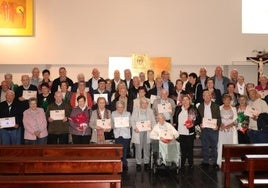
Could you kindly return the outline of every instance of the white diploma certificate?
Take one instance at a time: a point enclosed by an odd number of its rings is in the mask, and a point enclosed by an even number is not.
[[[244,114],[244,115],[248,116],[252,118],[253,116],[257,116],[258,114],[257,110],[255,108],[248,106],[247,106],[245,111]]]
[[[151,95],[150,98],[150,103],[153,104],[154,102],[158,97],[155,95]]]
[[[260,95],[263,100],[267,94],[268,96],[268,90],[261,90],[263,91],[258,91],[258,92]]]
[[[125,127],[129,127],[129,117],[115,117],[114,120],[114,125],[116,128]]]
[[[141,132],[146,131],[150,131],[151,129],[151,123],[148,119],[147,121],[142,121],[136,122],[136,126],[139,131]]]
[[[9,128],[14,127],[16,123],[15,122],[15,117],[8,117],[4,118],[0,118],[0,128]]]
[[[168,113],[172,112],[172,110],[171,103],[164,103],[162,104],[158,104],[158,113]]]
[[[35,99],[37,96],[37,91],[27,90],[23,90],[23,94],[22,97],[27,100],[29,100],[29,99],[34,97]]]
[[[107,103],[108,101],[108,94],[106,93],[104,94],[94,94],[94,101],[96,104],[99,97],[104,97]]]
[[[160,129],[159,135],[160,139],[161,137],[165,139],[172,140],[174,137],[171,130],[165,129],[167,130]]]
[[[213,119],[203,118],[202,124],[204,128],[210,128],[215,129],[217,126],[217,119]]]
[[[96,123],[98,127],[100,127],[104,129],[111,129],[111,119],[97,119]]]
[[[50,118],[52,118],[54,120],[63,120],[65,117],[65,110],[51,110],[50,113]]]

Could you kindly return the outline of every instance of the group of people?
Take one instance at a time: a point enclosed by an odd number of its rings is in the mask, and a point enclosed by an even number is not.
[[[147,70],[147,78],[142,71],[138,76],[132,76],[130,69],[124,70],[124,79],[121,78],[119,70],[114,70],[114,79],[104,79],[97,68],[92,69],[92,77],[86,82],[84,74],[78,74],[76,84],[67,75],[67,70],[63,67],[59,68],[59,77],[52,81],[50,79],[50,70],[42,70],[42,78],[38,77],[40,73],[38,68],[33,68],[31,76],[22,74],[20,87],[12,82],[12,74],[6,74],[0,89],[0,136],[1,144],[77,144],[104,143],[110,140],[123,145],[123,168],[127,170],[127,155],[130,149],[130,145],[134,144],[137,170],[141,170],[143,163],[145,170],[149,170],[151,140],[159,140],[159,142],[167,145],[172,142],[179,142],[181,149],[181,164],[183,168],[187,161],[190,168],[193,168],[193,148],[197,127],[201,127],[201,134],[203,161],[201,165],[205,168],[211,164],[217,169],[221,163],[222,144],[251,143],[268,143],[267,117],[268,111],[267,101],[268,97],[267,76],[261,76],[259,85],[244,82],[244,77],[235,69],[231,71],[230,78],[223,76],[223,68],[218,65],[215,69],[215,75],[209,78],[205,67],[200,68],[199,75],[194,73],[181,72],[174,85],[170,78],[169,72],[165,70],[161,71],[161,76],[155,77],[153,70]]]

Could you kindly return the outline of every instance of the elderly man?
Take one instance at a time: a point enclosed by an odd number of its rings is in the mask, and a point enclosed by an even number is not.
[[[67,72],[65,67],[60,67],[59,70],[59,77],[54,80],[52,84],[51,92],[54,93],[59,90],[60,85],[62,81],[66,81],[68,83],[69,87],[72,87],[73,85],[73,81],[69,78],[67,76]]]
[[[206,86],[207,78],[208,80],[209,76],[207,76],[207,71],[205,67],[201,67],[199,71],[199,75],[197,79],[197,82],[201,83],[203,91],[205,88],[206,90]]]
[[[238,79],[238,70],[236,69],[232,69],[230,73],[230,82],[234,83],[235,85],[237,83]]]
[[[174,85],[170,80],[170,73],[167,71],[165,70],[161,72],[161,76],[163,83],[163,88],[167,90],[169,94],[169,97],[173,95],[175,91],[175,89]]]
[[[198,106],[198,110],[202,119],[202,123],[200,125],[202,132],[201,140],[202,144],[202,148],[203,162],[201,163],[201,167],[208,167],[209,165],[209,157],[210,155],[212,159],[212,164],[214,169],[218,169],[219,167],[217,164],[217,152],[218,138],[219,132],[218,130],[221,124],[221,118],[219,105],[212,101],[212,96],[210,91],[204,91],[203,94],[203,98],[204,102],[203,102]],[[210,149],[208,148],[211,148],[211,156],[210,154]]]
[[[176,105],[175,104],[174,100],[170,98],[168,98],[169,93],[168,92],[166,89],[162,89],[161,91],[160,98],[155,99],[153,103],[152,108],[156,117],[159,113],[163,113],[165,117],[165,120],[170,123],[173,124],[173,117],[175,110]]]
[[[0,95],[0,102],[2,102],[6,100],[6,93],[9,89],[9,87],[7,81],[3,81],[1,82]]]
[[[129,69],[125,69],[124,72],[124,79],[125,77],[124,81],[126,85],[128,90],[133,87],[133,83],[131,70]]]
[[[38,88],[42,81],[42,80],[43,79],[39,78],[40,72],[38,68],[36,67],[35,66],[32,70],[32,77],[30,79],[30,84],[31,84],[37,87]]]
[[[47,143],[50,144],[68,144],[69,142],[69,128],[68,117],[70,116],[71,110],[71,106],[68,104],[63,102],[63,97],[62,92],[58,91],[54,94],[55,102],[50,104],[47,109],[46,114],[47,119],[49,124],[48,125],[48,138]]]
[[[256,89],[253,88],[249,90],[249,99],[248,106],[254,111],[253,114],[250,115],[249,124],[249,129],[251,129],[247,132],[250,140],[250,143],[262,143],[263,141],[263,136],[264,136],[261,131],[258,130],[257,122],[259,114],[266,113],[268,113],[268,107],[265,101],[258,97]]]
[[[86,87],[88,87],[90,92],[91,93],[98,88],[98,81],[99,79],[103,79],[104,78],[100,77],[100,72],[97,68],[93,68],[92,71],[92,76],[88,81]]]
[[[123,81],[120,77],[120,71],[119,70],[115,70],[114,73],[114,77],[111,81],[111,92],[112,94],[116,92],[118,84],[122,81]]]
[[[4,76],[4,80],[7,81],[9,88],[9,89],[14,91],[15,93],[18,87],[18,85],[13,83],[13,75],[10,73],[6,73]]]
[[[71,92],[77,92],[78,86],[80,81],[81,82],[85,82],[85,75],[83,73],[79,73],[77,76],[77,82],[73,84],[73,87],[71,88]],[[87,91],[89,91],[89,88],[86,88]]]
[[[10,90],[9,89],[6,93],[6,101],[0,103],[0,118],[8,118],[15,117],[15,125],[11,127],[3,128],[1,130],[1,140],[3,145],[20,144],[21,144],[21,136],[22,118],[22,114],[19,108],[19,104],[13,99],[15,99],[15,95],[14,91]]]
[[[227,77],[223,76],[223,68],[221,66],[217,66],[215,69],[215,74],[212,78],[214,79],[215,87],[215,88],[220,90],[221,91],[221,95],[222,95],[227,92],[227,85],[230,81]]]

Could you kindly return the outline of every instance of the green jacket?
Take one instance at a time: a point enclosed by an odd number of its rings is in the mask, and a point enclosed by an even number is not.
[[[48,122],[48,133],[51,134],[62,134],[69,133],[69,122],[64,122],[61,120],[55,120],[52,122]],[[55,110],[65,110],[65,117],[69,118],[70,116],[71,110],[71,106],[69,104],[62,102],[63,103],[59,106],[54,102],[49,105],[47,109],[46,114],[47,120],[50,116],[50,111]]]

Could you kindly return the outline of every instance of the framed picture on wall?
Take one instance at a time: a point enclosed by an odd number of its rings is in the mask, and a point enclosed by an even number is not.
[[[33,6],[33,1],[35,0],[0,0],[0,36],[33,36],[34,27],[33,26],[34,13]]]

